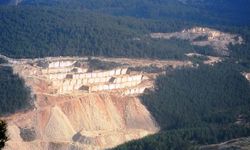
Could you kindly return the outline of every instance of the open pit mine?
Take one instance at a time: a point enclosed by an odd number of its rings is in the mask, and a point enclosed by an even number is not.
[[[138,59],[114,58],[94,58],[106,62],[112,62],[121,64],[122,65],[112,69],[104,70],[94,70],[89,68],[88,63],[88,58],[70,57],[62,57],[35,59],[12,59],[4,57],[9,60],[7,65],[12,67],[15,73],[24,79],[27,86],[31,88],[32,93],[35,97],[33,101],[34,105],[32,109],[6,116],[1,118],[7,121],[8,125],[8,132],[10,139],[7,143],[5,150],[57,150],[84,149],[104,149],[111,148],[128,141],[141,138],[148,135],[158,132],[159,128],[150,113],[141,102],[139,95],[145,93],[146,89],[153,90],[154,86],[154,80],[162,71],[152,73],[148,72],[136,71],[129,69],[132,67],[147,67],[154,66],[159,68],[192,66],[192,63],[187,61],[166,61]]]

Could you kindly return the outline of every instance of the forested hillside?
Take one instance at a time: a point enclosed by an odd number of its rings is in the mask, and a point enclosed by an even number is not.
[[[235,122],[237,115],[227,116],[227,114],[243,113],[248,110],[250,103],[250,84],[240,73],[240,68],[229,64],[219,64],[214,67],[208,66],[202,66],[196,69],[181,69],[170,73],[166,76],[160,77],[157,81],[157,86],[156,91],[142,98],[145,102],[151,112],[157,113],[155,117],[158,123],[161,125],[162,129],[171,129],[187,127],[193,127],[197,124],[206,123],[212,123]],[[217,116],[220,118],[213,117],[211,116]],[[179,110],[175,110],[177,106]],[[238,106],[242,109],[237,109]],[[243,112],[236,112],[241,111]]]
[[[159,78],[156,83],[156,90],[147,94],[143,95],[142,100],[153,115],[161,127],[161,133],[147,138],[120,146],[116,149],[163,149],[168,148],[177,150],[194,148],[194,147],[199,145],[216,143],[239,137],[249,136],[250,130],[248,124],[250,120],[249,116],[250,114],[249,108],[250,106],[250,83],[239,73],[246,68],[231,64],[231,62],[219,64],[213,67],[211,66],[200,66],[199,68],[187,69],[182,69],[167,73],[168,74]]]
[[[191,45],[186,41],[176,40],[154,40],[147,38],[147,34],[153,32],[169,32],[180,31],[185,28],[189,28],[197,25],[202,26],[208,26],[242,35],[245,39],[249,37],[249,27],[245,26],[236,27],[226,23],[221,16],[212,15],[212,13],[202,13],[199,8],[205,8],[210,7],[211,3],[205,3],[201,7],[199,3],[193,2],[183,4],[178,1],[160,1],[154,2],[150,0],[142,1],[100,1],[81,1],[77,0],[67,1],[50,1],[42,0],[38,1],[24,0],[17,6],[0,6],[0,53],[12,57],[34,57],[57,56],[63,56],[67,55],[74,56],[107,56],[120,57],[124,56],[129,57],[159,58],[184,59],[185,53],[192,52],[198,52],[204,54],[213,54],[211,48],[207,47],[195,47]],[[100,14],[99,11],[114,15],[118,11],[124,11],[124,13],[118,13],[117,17]],[[239,9],[246,3],[241,3],[236,7]],[[151,17],[142,16],[138,13],[145,15],[149,13]],[[130,16],[140,18],[139,19],[120,16]],[[138,11],[134,14],[126,14],[134,12],[131,9]],[[242,15],[244,15],[247,10],[243,9]],[[151,18],[157,20],[143,19],[143,18]],[[235,51],[243,54],[244,52],[235,50]],[[221,23],[215,23],[217,19]],[[203,14],[207,14],[207,17],[202,16]],[[152,11],[161,11],[159,12],[150,12]],[[94,9],[95,12],[89,11]]]
[[[1,102],[0,109],[0,116],[2,116],[17,112],[25,109],[31,108],[32,104],[30,93],[30,89],[27,87],[26,87],[24,82],[18,75],[14,74],[12,68],[10,67],[0,66],[0,104]]]
[[[179,40],[171,40],[167,41],[155,40],[146,37],[147,33],[153,32],[181,30],[183,28],[192,25],[188,23],[172,20],[166,22],[143,20],[139,20],[128,18],[113,17],[94,13],[87,11],[80,11],[56,9],[41,7],[36,7],[23,6],[19,7],[0,7],[0,53],[12,57],[35,57],[72,55],[76,56],[95,56],[99,55],[106,56],[146,57],[157,58],[183,58],[185,53],[189,51],[193,51],[198,48],[191,46],[188,42]]]
[[[249,15],[250,11],[249,7],[250,3],[248,0],[211,0],[207,1],[201,0],[157,0],[158,1],[152,0],[104,0],[64,0],[25,0],[19,5],[36,5],[55,6],[70,9],[88,9],[93,10],[98,12],[102,12],[114,15],[123,16],[131,16],[139,18],[148,18],[153,19],[168,20],[169,18],[173,18],[181,20],[185,20],[202,23],[213,24],[219,24],[223,25],[228,24],[246,24],[250,23]]]
[[[169,40],[158,40],[150,39],[146,34],[153,32],[169,32],[180,31],[185,28],[189,28],[198,24],[195,23],[183,21],[176,19],[169,19],[164,21],[160,21],[130,18],[128,17],[114,17],[91,12],[86,10],[69,10],[47,7],[23,6],[13,7],[15,6],[0,6],[0,53],[10,57],[34,57],[57,56],[95,56],[132,57],[155,58],[185,59],[185,54],[189,52],[196,52],[204,54],[213,54],[211,48],[207,47],[198,47],[192,45],[187,41],[173,39]],[[236,27],[224,26],[214,26],[215,28],[227,31],[228,32],[238,33],[248,40],[249,34],[249,28],[247,27],[241,28],[245,30],[243,31]],[[242,50],[236,52],[243,53]],[[248,56],[244,54],[243,56]]]

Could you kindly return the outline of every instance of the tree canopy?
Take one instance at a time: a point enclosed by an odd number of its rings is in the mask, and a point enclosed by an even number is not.
[[[7,130],[7,123],[4,121],[0,120],[0,149],[1,149],[6,145],[4,144],[8,141]]]

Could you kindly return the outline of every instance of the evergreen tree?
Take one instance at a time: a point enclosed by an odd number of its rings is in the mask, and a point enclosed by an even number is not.
[[[7,123],[4,121],[0,120],[0,149],[1,149],[6,145],[4,144],[8,141],[7,130]]]

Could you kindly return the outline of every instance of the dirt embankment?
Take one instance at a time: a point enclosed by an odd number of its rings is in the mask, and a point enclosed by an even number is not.
[[[33,146],[39,145],[36,149],[39,147],[42,149],[47,149],[52,143],[58,145],[65,147],[76,145],[80,145],[90,149],[95,148],[99,149],[111,147],[122,143],[129,140],[140,138],[146,135],[154,133],[158,130],[150,114],[140,102],[138,98],[129,97],[129,98],[122,97],[106,94],[91,94],[91,95],[75,97],[68,96],[58,97],[46,97],[49,104],[52,101],[56,101],[56,104],[49,105],[26,113],[10,117],[8,121],[9,125],[9,132],[11,140],[7,144],[6,149],[16,149],[17,147],[25,149],[33,149]],[[26,131],[21,133],[21,129],[26,129]],[[44,98],[43,96],[38,98]]]

